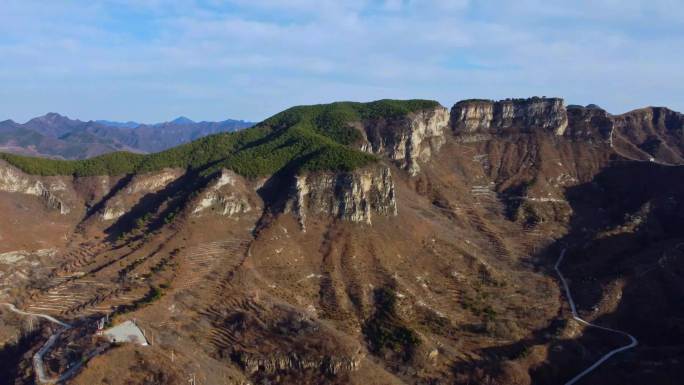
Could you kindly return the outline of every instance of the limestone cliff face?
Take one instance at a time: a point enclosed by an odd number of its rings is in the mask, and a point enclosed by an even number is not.
[[[153,173],[136,175],[128,182],[124,188],[108,200],[101,211],[99,216],[102,221],[109,221],[117,219],[126,213],[146,195],[156,193],[160,191],[182,175],[184,170],[176,169],[167,169]]]
[[[365,135],[365,140],[361,147],[363,151],[386,156],[393,161],[400,167],[408,170],[411,175],[416,175],[420,170],[419,163],[429,161],[431,157],[446,142],[445,133],[449,123],[449,111],[441,105],[433,109],[423,110],[400,118],[387,120],[383,119],[365,123],[361,128]]]
[[[563,100],[558,98],[531,98],[497,101],[469,100],[458,102],[451,110],[451,125],[454,133],[461,141],[475,141],[486,140],[495,135],[530,133],[540,131],[562,136],[568,126],[568,118]]]
[[[238,353],[236,356],[238,362],[248,373],[253,374],[259,371],[269,374],[280,372],[288,372],[310,370],[314,370],[321,371],[329,375],[335,375],[342,372],[351,372],[357,370],[363,357],[361,353],[351,357],[341,356],[342,357],[325,355],[314,357],[303,356],[295,353],[263,357],[259,355],[243,353]]]
[[[308,214],[321,214],[356,222],[371,223],[373,214],[388,215],[393,216],[397,214],[397,209],[394,185],[389,167],[375,166],[344,173],[313,173],[297,176],[292,191],[286,210],[294,212],[298,217],[303,228],[305,228],[305,219]]]
[[[134,194],[156,192],[167,186],[172,181],[178,178],[183,173],[179,170],[167,169],[157,173],[136,175],[125,189],[126,194]]]
[[[243,178],[230,170],[222,169],[217,177],[207,187],[201,194],[199,198],[194,205],[192,213],[197,216],[201,216],[206,214],[210,211],[218,215],[232,217],[239,214],[249,212],[252,208],[246,195],[247,188]]]
[[[71,210],[60,195],[67,189],[67,185],[61,178],[55,177],[41,177],[28,175],[13,167],[4,162],[0,162],[0,191],[30,195],[39,197],[43,201],[47,208],[58,211],[63,215],[68,214]]]
[[[451,112],[451,127],[457,140],[464,142],[486,141],[498,137],[520,134],[542,133],[576,141],[609,146],[621,157],[634,160],[658,162],[666,164],[684,164],[684,116],[680,113],[662,107],[652,107],[639,109],[620,115],[612,115],[595,105],[565,107],[562,98],[536,98],[505,100],[501,101],[473,100],[462,101],[455,104]]]

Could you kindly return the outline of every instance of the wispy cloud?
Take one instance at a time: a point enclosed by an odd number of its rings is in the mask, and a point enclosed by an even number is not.
[[[500,97],[556,94],[578,103],[596,102],[616,112],[647,104],[661,104],[684,110],[684,76],[679,68],[684,54],[679,48],[684,42],[684,21],[677,16],[683,8],[676,0],[581,0],[574,2],[551,0],[490,1],[446,0],[259,0],[98,0],[87,2],[68,2],[29,0],[3,0],[0,6],[0,118],[24,119],[51,109],[86,119],[97,118],[163,120],[181,113],[199,119],[242,118],[259,119],[293,104],[384,98],[436,98],[446,105],[467,97]]]

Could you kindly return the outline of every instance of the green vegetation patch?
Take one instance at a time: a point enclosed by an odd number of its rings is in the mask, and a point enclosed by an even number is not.
[[[360,139],[360,133],[348,123],[380,119],[396,119],[417,111],[439,107],[439,102],[427,100],[390,100],[386,99],[367,103],[343,102],[306,106],[299,106],[288,109],[262,122],[259,126],[267,126],[277,130],[295,126],[324,135],[341,144],[351,144]]]
[[[377,161],[373,156],[350,147],[362,139],[362,133],[352,126],[353,122],[381,119],[397,119],[416,111],[438,107],[438,102],[423,100],[382,100],[368,103],[342,102],[320,105],[294,107],[277,114],[254,127],[237,132],[216,134],[157,153],[145,155],[126,152],[116,152],[84,160],[69,161],[30,157],[0,153],[0,158],[30,174],[43,175],[68,175],[83,176],[106,175],[122,175],[132,173],[157,171],[166,168],[187,168],[209,173],[223,166],[247,177],[267,176],[285,168],[290,168],[294,171],[349,171]]]

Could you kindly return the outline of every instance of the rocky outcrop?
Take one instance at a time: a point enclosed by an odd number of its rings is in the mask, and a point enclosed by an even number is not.
[[[117,202],[117,204],[113,204],[107,207],[105,207],[101,214],[101,219],[104,221],[108,221],[116,219],[124,215],[126,212],[125,208],[121,202]]]
[[[238,303],[249,304],[249,309],[232,307],[211,314],[212,322],[217,334],[228,337],[217,342],[218,353],[220,357],[229,359],[240,366],[247,374],[256,378],[278,373],[297,376],[317,373],[321,373],[332,376],[345,372],[351,372],[357,370],[366,355],[366,350],[360,347],[355,339],[350,336],[343,336],[327,324],[313,318],[288,304],[257,300],[255,296],[248,299],[234,300]]]
[[[133,194],[157,192],[168,185],[172,181],[178,178],[183,172],[179,170],[167,169],[157,173],[136,175],[131,181],[125,190],[127,194]]]
[[[610,146],[621,157],[633,160],[657,162],[665,164],[684,164],[684,116],[680,113],[661,107],[652,107],[635,110],[621,115],[612,115],[595,105],[581,106],[573,105],[565,107],[562,98],[534,98],[525,99],[509,99],[497,102],[486,100],[467,100],[456,103],[451,112],[451,127],[457,139],[463,142],[472,142],[489,140],[495,137],[503,137],[519,134],[543,133],[572,140]]]
[[[56,179],[44,181],[39,177],[27,175],[3,162],[0,162],[0,191],[30,195],[39,197],[43,202],[47,208],[58,211],[63,215],[68,214],[71,210],[55,192],[66,190],[66,186],[64,182]]]
[[[400,167],[408,170],[411,175],[416,175],[420,170],[420,163],[428,162],[431,157],[446,142],[445,133],[449,123],[449,111],[441,105],[432,109],[422,110],[400,118],[392,119],[380,119],[364,123],[362,128],[365,138],[361,148],[363,151],[386,156],[393,161]]]
[[[363,356],[360,354],[355,357],[342,357],[323,355],[325,356],[311,357],[294,353],[278,355],[265,356],[241,352],[234,355],[237,361],[250,375],[260,371],[268,374],[272,374],[276,372],[300,372],[306,370],[313,370],[320,371],[329,375],[335,375],[341,372],[349,372],[357,370]]]
[[[312,173],[296,176],[292,192],[286,210],[294,212],[298,217],[303,228],[305,228],[305,219],[308,214],[321,214],[355,222],[371,223],[373,213],[384,215],[397,215],[395,189],[390,170],[387,166],[376,166],[350,172],[338,173]]]
[[[109,221],[117,219],[125,214],[145,196],[149,194],[154,194],[164,189],[171,183],[176,180],[183,174],[183,170],[177,169],[165,169],[160,172],[136,175],[119,191],[107,201],[100,212],[99,216],[102,221]]]
[[[535,98],[526,99],[514,99],[498,101],[482,100],[469,100],[458,102],[451,110],[451,126],[454,133],[460,141],[478,141],[490,139],[494,135],[518,134],[533,133],[539,131],[553,134],[559,136],[563,136],[568,125],[568,118],[563,100],[558,98]]]
[[[51,257],[58,253],[56,249],[48,248],[50,249],[41,249],[33,251],[21,250],[0,253],[0,263],[9,264],[13,264],[20,261],[24,260],[28,256],[34,255],[38,257]]]
[[[222,169],[217,177],[208,185],[195,204],[192,213],[199,216],[210,210],[219,215],[231,217],[238,214],[249,212],[252,208],[246,196],[247,189],[243,178],[230,170]]]

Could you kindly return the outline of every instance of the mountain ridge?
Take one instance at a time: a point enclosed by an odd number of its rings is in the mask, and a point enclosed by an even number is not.
[[[532,133],[536,130],[552,130],[556,136],[566,136],[586,140],[606,140],[626,157],[638,160],[658,160],[666,162],[684,163],[684,139],[669,135],[670,131],[684,130],[684,115],[664,107],[645,107],[615,116],[595,105],[584,107],[571,105],[566,107],[561,98],[533,98],[525,99],[506,99],[499,101],[479,99],[469,99],[457,102],[451,110],[451,128],[460,140],[471,141],[482,141],[495,130],[512,135]],[[164,152],[147,155],[147,159],[156,159],[157,165],[151,167],[141,166],[142,170],[152,171],[165,167],[200,167],[196,161],[182,162],[177,159],[192,158],[204,147],[210,147],[217,151],[228,150],[226,154],[212,153],[207,156],[205,161],[232,158],[233,142],[261,141],[268,135],[277,140],[290,140],[276,137],[294,132],[297,140],[308,141],[303,137],[297,136],[303,126],[308,135],[323,135],[318,138],[333,145],[348,145],[360,152],[376,153],[382,150],[382,144],[376,144],[372,147],[361,146],[359,141],[367,141],[378,136],[378,132],[366,133],[353,126],[355,121],[391,120],[397,114],[406,114],[439,106],[437,101],[414,100],[405,101],[381,100],[369,103],[338,102],[326,105],[299,106],[290,108],[263,121],[250,130],[235,134],[219,134],[197,140],[184,146],[172,148]],[[26,172],[36,172],[43,175],[52,175],[72,169],[77,170],[79,164],[102,164],[106,172],[133,172],[138,162],[146,163],[144,159],[126,151],[119,153],[101,156],[80,161],[44,161],[5,154],[0,156]],[[36,167],[25,167],[26,163],[53,164],[52,169]],[[244,171],[253,175],[277,171],[279,168],[260,171]],[[172,155],[175,161],[159,163],[158,159]],[[114,161],[128,163],[128,168],[109,165]],[[48,114],[50,121],[65,119],[57,114]],[[341,162],[338,167],[349,169],[354,167]],[[378,109],[370,112],[362,110],[367,108]],[[521,121],[521,116],[529,120]],[[668,144],[674,141],[673,148]],[[646,132],[640,132],[642,126]],[[60,167],[65,171],[57,171]]]
[[[561,250],[568,249],[562,264],[580,317],[588,322],[627,332],[639,339],[639,346],[614,356],[585,378],[586,384],[674,383],[684,364],[684,335],[681,331],[684,260],[684,166],[680,165],[682,120],[680,113],[649,109],[616,116],[598,108],[567,106],[558,98],[460,102],[448,109],[433,101],[344,102],[290,108],[244,131],[210,136],[155,154],[110,153],[110,160],[57,161],[6,155],[0,161],[0,254],[16,264],[0,264],[4,294],[17,308],[50,314],[68,322],[99,319],[107,313],[116,320],[134,318],[155,342],[143,350],[128,345],[114,350],[93,339],[89,321],[65,334],[63,343],[80,354],[101,345],[105,350],[72,378],[75,384],[138,382],[153,375],[168,385],[186,383],[188,366],[206,383],[351,384],[558,384],[574,377],[624,341],[573,320],[553,267]],[[43,341],[38,338],[13,345],[21,366],[31,368],[31,354]],[[69,359],[56,348],[47,359],[54,375],[68,370]],[[29,369],[18,383],[31,383]]]

